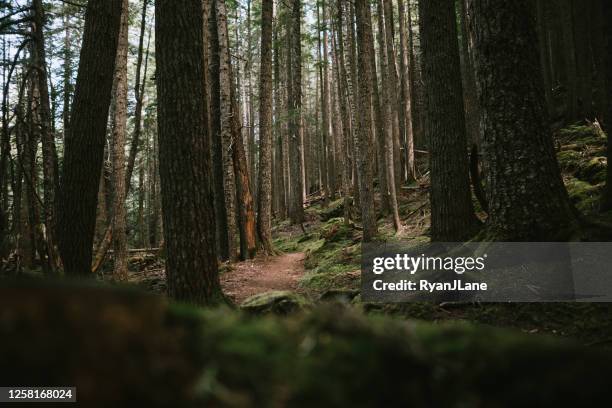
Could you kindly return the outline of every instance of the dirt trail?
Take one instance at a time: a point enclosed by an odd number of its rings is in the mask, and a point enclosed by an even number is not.
[[[233,270],[226,272],[221,275],[221,282],[224,293],[228,296],[235,302],[239,304],[249,297],[264,292],[276,290],[295,290],[300,278],[304,273],[304,267],[303,262],[305,255],[302,253],[291,253],[273,257],[258,257],[257,259],[241,262],[233,265]]]

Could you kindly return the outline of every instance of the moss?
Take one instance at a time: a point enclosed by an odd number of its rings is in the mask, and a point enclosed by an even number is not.
[[[574,404],[607,396],[612,355],[605,351],[547,337],[462,323],[442,324],[421,323],[379,316],[367,316],[336,304],[319,307],[309,313],[287,317],[253,317],[226,309],[202,310],[183,305],[168,305],[162,298],[97,289],[4,289],[0,298],[0,334],[3,340],[0,356],[3,366],[2,383],[72,384],[78,387],[80,404],[90,406],[114,406],[139,403],[148,406],[221,406],[225,407],[314,406],[548,406]],[[533,305],[515,305],[515,315],[534,316]],[[598,314],[580,328],[592,327],[602,315]]]
[[[252,314],[259,314],[272,313],[281,315],[285,315],[302,311],[310,307],[309,303],[301,296],[295,293],[288,291],[272,291],[270,292],[260,293],[245,300],[240,306],[242,310]]]
[[[578,168],[578,164],[582,158],[582,154],[576,151],[572,150],[564,150],[557,153],[557,157],[560,167],[564,171],[573,172]]]
[[[576,173],[576,175],[579,179],[587,181],[592,184],[596,184],[600,183],[605,182],[606,178],[607,160],[605,157],[593,157],[580,163],[579,167]]]
[[[603,189],[603,184],[596,185],[592,185],[586,182],[574,178],[570,178],[565,182],[570,199],[579,211],[586,214],[596,211],[599,205],[600,196]]]

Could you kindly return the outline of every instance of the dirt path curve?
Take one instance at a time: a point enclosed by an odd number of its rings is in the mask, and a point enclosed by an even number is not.
[[[222,287],[225,294],[238,304],[242,303],[244,300],[253,295],[269,291],[280,290],[295,290],[300,278],[304,273],[304,267],[303,263],[305,255],[302,253],[291,253],[273,257],[259,257],[255,259],[242,262],[233,265],[233,270],[223,273],[220,278]]]

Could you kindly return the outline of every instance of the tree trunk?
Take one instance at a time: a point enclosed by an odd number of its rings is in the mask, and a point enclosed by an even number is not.
[[[274,253],[271,232],[272,188],[272,98],[272,33],[273,11],[273,0],[262,0],[261,45],[260,81],[259,100],[260,108],[259,121],[260,129],[259,134],[260,138],[257,213],[257,229],[261,246],[268,255]]]
[[[65,141],[62,187],[60,204],[59,227],[60,249],[66,274],[74,276],[85,276],[90,274],[98,188],[104,150],[108,112],[110,104],[116,53],[120,27],[121,13],[121,0],[90,0],[85,13],[85,29],[72,111],[70,129]]]
[[[128,0],[122,0],[122,12],[120,33],[115,66],[115,106],[112,130],[112,146],[111,150],[113,167],[113,208],[112,217],[114,266],[113,267],[113,278],[119,281],[127,280],[127,241],[126,230],[125,177],[125,148],[127,125],[127,68],[128,46]]]
[[[412,87],[410,75],[410,51],[409,47],[411,34],[408,30],[406,19],[406,13],[404,5],[404,0],[398,0],[398,7],[400,34],[400,65],[401,71],[400,75],[401,85],[401,108],[404,112],[405,144],[406,178],[409,180],[416,180],[415,156],[413,123],[412,102]]]
[[[209,113],[211,120],[212,157],[214,190],[214,204],[217,229],[216,234],[218,242],[219,254],[220,259],[225,261],[230,259],[230,255],[235,253],[233,234],[230,242],[228,215],[225,202],[224,171],[224,152],[221,131],[220,60],[219,39],[215,7],[216,1],[211,1],[208,22],[210,46],[209,51],[210,60],[209,61],[208,80],[210,84]]]
[[[34,0],[34,34],[35,42],[32,54],[35,67],[38,93],[38,114],[42,146],[43,160],[44,210],[44,219],[46,230],[46,243],[49,259],[49,267],[51,272],[55,272],[59,265],[59,260],[56,247],[56,221],[56,211],[57,207],[56,194],[59,188],[57,156],[54,134],[51,128],[52,118],[48,88],[47,66],[46,59],[44,28],[44,10],[41,0]]]
[[[290,219],[293,224],[301,224],[304,220],[303,196],[302,151],[302,139],[303,135],[302,120],[302,91],[301,87],[302,77],[301,65],[302,63],[301,40],[301,20],[302,16],[301,5],[301,0],[293,0],[292,4],[290,45],[291,63],[291,74],[289,90],[290,127],[289,136],[290,177],[291,183],[290,206]]]
[[[474,212],[469,181],[469,169],[465,128],[464,109],[458,46],[455,7],[454,2],[443,0],[419,2],[419,9],[421,32],[421,42],[423,53],[423,66],[426,94],[426,108],[431,178],[430,196],[431,206],[431,237],[433,241],[451,242],[460,241],[470,237],[475,231],[477,223]]]
[[[223,186],[227,228],[225,232],[228,236],[228,253],[230,261],[236,259],[236,240],[235,236],[237,224],[236,219],[236,180],[233,162],[234,149],[236,142],[233,127],[232,117],[234,113],[232,105],[232,80],[229,68],[231,67],[230,52],[228,48],[229,43],[227,27],[227,15],[224,0],[215,0],[214,14],[216,15],[216,21],[218,44],[218,66],[220,116],[221,143],[223,170]]]
[[[144,106],[144,101],[148,70],[149,50],[151,38],[151,33],[149,29],[146,51],[144,49],[144,41],[148,0],[144,0],[141,19],[140,36],[136,69],[136,74],[134,90],[135,97],[134,132],[130,145],[129,155],[127,161],[124,184],[125,188],[125,198],[131,190],[131,181],[139,148],[142,129],[142,113]],[[112,223],[110,223],[106,229],[102,240],[98,246],[92,267],[92,270],[95,274],[101,266],[112,243]],[[144,51],[144,71],[142,71],[143,55]],[[141,71],[142,73],[142,82],[141,79]]]
[[[215,240],[215,219],[211,181],[211,163],[210,146],[205,119],[205,96],[203,84],[204,66],[203,22],[202,3],[198,0],[156,0],[155,32],[156,32],[159,146],[161,187],[165,245],[167,250],[166,269],[169,295],[177,300],[202,305],[221,304],[224,300],[219,281]]]
[[[467,30],[467,18],[465,8],[464,0],[458,0],[458,14],[457,18],[460,28],[460,57],[462,80],[466,128],[468,145],[479,145],[480,133],[480,124],[476,85],[476,79],[474,75],[474,69],[472,61],[469,38]]]
[[[350,111],[350,106],[346,66],[345,61],[345,54],[343,29],[344,23],[344,11],[342,1],[337,2],[336,31],[337,33],[337,41],[334,47],[336,58],[335,57],[336,75],[340,112],[343,125],[343,143],[344,149],[342,157],[342,182],[344,201],[344,221],[346,226],[350,223],[351,209],[350,175],[351,171],[351,167],[349,157],[350,141],[353,136],[353,128]]]
[[[395,41],[394,27],[393,8],[391,0],[382,0],[384,7],[384,22],[386,39],[385,43],[387,58],[387,74],[389,101],[392,114],[393,133],[392,146],[392,151],[393,157],[392,166],[394,173],[393,181],[397,191],[401,187],[402,175],[402,161],[400,136],[401,132],[400,113],[400,97],[398,92],[401,88],[398,76],[394,41]],[[391,194],[394,194],[391,189],[390,190]]]
[[[372,158],[372,151],[371,147],[372,139],[371,131],[372,117],[372,88],[374,81],[371,66],[371,58],[373,54],[373,37],[371,25],[372,20],[369,2],[365,0],[355,0],[355,8],[357,32],[359,79],[360,112],[359,117],[359,134],[357,146],[360,193],[361,216],[363,225],[363,242],[370,242],[376,235],[378,230],[374,208],[374,200]]]
[[[383,11],[383,0],[377,0],[378,11],[379,47],[383,93],[385,95],[383,105],[385,129],[383,134],[379,136],[384,139],[383,148],[385,159],[385,168],[387,179],[387,186],[388,190],[383,193],[388,194],[387,200],[390,206],[393,223],[396,232],[400,230],[401,226],[398,209],[395,176],[396,178],[396,163],[399,162],[399,157],[395,156],[394,141],[394,126],[391,125],[394,121],[396,110],[394,109],[396,102],[394,97],[396,84],[393,79],[395,68],[390,66],[395,64],[387,58],[391,55],[388,51],[387,41],[392,41],[392,37],[389,37],[389,30],[385,30],[386,23]]]
[[[530,19],[526,18],[529,12],[527,0],[518,0],[511,2],[501,2],[493,0],[469,0],[468,14],[471,20],[469,25],[474,43],[475,68],[483,129],[482,149],[484,154],[489,213],[488,225],[489,239],[504,240],[563,240],[569,237],[577,221],[566,193],[556,159],[546,113],[535,30]]]

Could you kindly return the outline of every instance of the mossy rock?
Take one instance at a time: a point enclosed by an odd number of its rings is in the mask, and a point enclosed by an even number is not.
[[[279,315],[286,315],[304,310],[310,306],[305,298],[293,292],[287,291],[271,291],[252,296],[244,301],[240,306],[241,309],[252,314],[262,314],[271,313]]]
[[[351,303],[354,299],[354,298],[360,294],[360,290],[337,289],[333,289],[325,292],[321,295],[319,301],[330,302]]]
[[[367,317],[350,308],[334,304],[320,307],[311,312],[290,317],[254,317],[226,309],[206,310],[178,304],[170,304],[163,298],[131,292],[94,288],[3,287],[0,291],[1,384],[58,385],[77,386],[79,405],[91,407],[138,405],[152,407],[175,406],[257,407],[432,406],[456,407],[566,406],[607,399],[612,353],[548,337],[468,324],[429,324],[382,317]]]
[[[324,208],[320,213],[321,220],[325,222],[333,218],[343,217],[344,211],[344,205],[343,200],[337,200],[329,204],[328,208]]]

